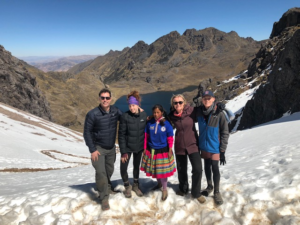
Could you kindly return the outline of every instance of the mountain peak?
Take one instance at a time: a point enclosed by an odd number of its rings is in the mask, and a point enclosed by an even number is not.
[[[275,22],[273,26],[272,32],[270,36],[271,39],[276,36],[280,35],[280,34],[285,28],[293,26],[296,26],[300,24],[300,9],[299,7],[295,7],[290,9],[286,12],[285,12],[278,22]]]

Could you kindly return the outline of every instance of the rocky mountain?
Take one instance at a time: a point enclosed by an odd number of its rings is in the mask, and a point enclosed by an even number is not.
[[[200,82],[198,89],[210,89],[214,91],[218,101],[222,101],[226,104],[226,100],[232,99],[250,88],[258,87],[252,99],[248,101],[241,113],[236,115],[236,119],[229,125],[231,129],[235,127],[239,130],[249,128],[281,117],[286,113],[291,113],[300,111],[300,8],[293,8],[284,13],[280,21],[274,23],[272,32],[269,40],[264,43],[249,64],[247,70],[243,71],[232,78],[228,80],[222,80],[217,77],[212,77]],[[192,98],[197,95],[198,90],[186,93],[185,95],[193,105]]]
[[[287,112],[291,113],[300,111],[300,8],[292,8],[286,12],[278,22],[274,24],[270,39],[265,46],[262,47],[250,64],[248,70],[248,77],[259,79],[262,74],[269,74],[266,82],[258,88],[254,96],[246,105],[242,115],[238,129],[244,129],[282,117]]]
[[[12,56],[10,52],[6,51],[3,46],[0,45],[0,100],[1,102],[31,113],[38,116],[48,120],[52,119],[50,108],[48,102],[42,93],[37,83],[36,77],[28,71],[24,62]]]
[[[187,30],[183,35],[173,32],[160,38],[152,44],[148,45],[141,41],[131,48],[125,48],[121,51],[111,51],[104,56],[100,56],[91,61],[84,62],[73,67],[66,72],[44,72],[32,66],[27,65],[28,71],[36,76],[37,81],[48,101],[52,112],[52,117],[55,122],[79,131],[83,130],[83,123],[87,112],[98,104],[98,96],[99,90],[105,86],[110,88],[113,93],[113,102],[123,95],[134,89],[138,89],[142,94],[155,92],[158,90],[175,90],[194,85],[211,74],[219,75],[217,77],[225,77],[235,74],[247,65],[254,56],[255,51],[259,49],[261,43],[249,38],[240,38],[235,32],[225,33],[212,28],[209,28],[201,31]]]
[[[270,38],[271,39],[275,37],[280,35],[285,29],[289,27],[298,26],[300,23],[300,13],[299,15],[300,8],[297,7],[289,9],[286,13],[285,12],[279,21],[274,23],[273,28],[271,33]]]
[[[36,76],[36,79],[43,93],[46,97],[49,103],[52,113],[53,121],[57,123],[78,131],[83,131],[83,123],[87,112],[99,104],[98,95],[100,89],[104,88],[104,84],[98,79],[92,76],[86,76],[82,74],[75,75],[67,72],[50,72],[46,73],[34,67],[27,64],[28,71]]]
[[[207,28],[203,30],[197,30],[193,29],[187,30],[181,35],[175,31],[168,34],[158,39],[150,45],[140,41],[131,48],[125,48],[121,51],[111,51],[107,54],[77,65],[65,72],[44,72],[30,65],[24,63],[25,67],[28,72],[36,77],[36,81],[39,85],[48,102],[51,109],[53,121],[73,129],[81,131],[83,128],[83,123],[87,112],[98,104],[98,96],[99,90],[105,86],[110,88],[113,93],[113,102],[123,95],[134,89],[139,90],[141,94],[152,93],[158,90],[172,91],[182,89],[189,86],[196,86],[199,82],[207,79],[210,77],[216,77],[216,80],[220,81],[239,73],[245,69],[260,47],[262,42],[255,41],[251,38],[242,38],[238,36],[236,32],[225,33],[214,28]]]
[[[72,67],[80,63],[87,62],[85,61],[89,61],[91,62],[95,57],[96,59],[97,55],[83,55],[79,56],[72,56],[60,58],[53,61],[41,62],[32,62],[34,61],[28,62],[28,63],[45,72],[52,71],[66,71],[70,69]]]
[[[255,41],[251,38],[240,38],[237,33],[233,31],[226,33],[213,28],[207,28],[202,30],[188,29],[181,35],[175,31],[168,34],[158,39],[149,45],[142,41],[140,41],[131,48],[126,48],[121,51],[111,51],[106,55],[97,57],[93,62],[84,64],[79,64],[68,71],[76,74],[83,73],[97,77],[107,85],[119,96],[123,95],[133,88],[137,89],[142,93],[150,93],[159,90],[163,90],[168,91],[180,89],[189,86],[193,86],[200,81],[209,77],[217,76],[223,78],[237,74],[247,66],[259,48],[262,42]]]

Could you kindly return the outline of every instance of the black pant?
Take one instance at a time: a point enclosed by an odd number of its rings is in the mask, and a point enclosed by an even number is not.
[[[202,168],[202,164],[201,157],[198,151],[189,155],[176,155],[177,170],[178,174],[179,186],[180,191],[187,194],[189,189],[188,178],[187,170],[188,164],[187,158],[188,156],[192,166],[192,186],[191,193],[194,198],[198,198],[201,194],[200,192],[201,188]]]
[[[219,160],[217,160],[205,159],[204,161],[205,173],[207,181],[208,187],[212,188],[213,187],[212,182],[212,173],[213,175],[214,191],[217,192],[219,191],[220,179],[219,164]]]
[[[143,151],[143,150],[140,151],[136,153],[133,153],[133,175],[134,179],[138,179],[139,178],[140,164]],[[128,158],[126,162],[124,163],[120,162],[120,169],[121,175],[123,182],[127,182],[128,180],[128,175],[127,170],[128,166],[131,156],[132,153],[126,153],[128,154]]]

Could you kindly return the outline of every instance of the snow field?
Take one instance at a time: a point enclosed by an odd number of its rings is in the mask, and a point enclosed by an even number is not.
[[[226,157],[227,165],[220,166],[221,178],[221,184],[220,189],[225,203],[219,207],[214,204],[213,195],[208,196],[206,204],[201,204],[189,195],[182,197],[175,194],[178,185],[177,174],[168,179],[168,185],[169,197],[165,202],[161,202],[161,191],[149,191],[156,185],[155,181],[145,176],[143,172],[140,173],[140,187],[146,196],[139,198],[132,191],[132,198],[127,199],[121,192],[110,196],[110,204],[111,210],[103,212],[94,189],[94,170],[91,164],[72,168],[37,172],[15,173],[1,172],[0,189],[0,224],[112,224],[216,224],[220,225],[235,224],[300,224],[300,170],[298,165],[300,158],[300,113],[295,113],[277,120],[246,130],[237,132],[230,136]],[[27,167],[58,168],[71,164],[62,162],[58,158],[70,162],[75,158],[80,162],[90,162],[81,156],[90,157],[87,147],[76,139],[63,132],[65,128],[54,125],[64,136],[43,129],[30,124],[24,125],[0,113],[0,125],[5,128],[0,130],[1,146],[0,150],[1,162],[1,168]],[[115,171],[112,178],[113,185],[118,192],[124,189],[120,174],[120,154],[116,154]],[[41,150],[56,150],[60,153],[53,152],[55,159],[41,153]],[[132,178],[132,160],[128,170],[129,177]],[[203,172],[202,188],[206,188],[206,180]],[[36,135],[32,133],[33,128],[45,136]],[[191,186],[191,167],[189,163],[189,181]],[[18,144],[17,140],[21,140],[23,144]],[[65,155],[61,153],[71,154],[76,156]]]

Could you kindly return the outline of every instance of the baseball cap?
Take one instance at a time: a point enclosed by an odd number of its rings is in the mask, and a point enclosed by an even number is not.
[[[203,92],[202,97],[207,96],[215,97],[214,96],[214,95],[212,91],[211,90],[207,90]]]

